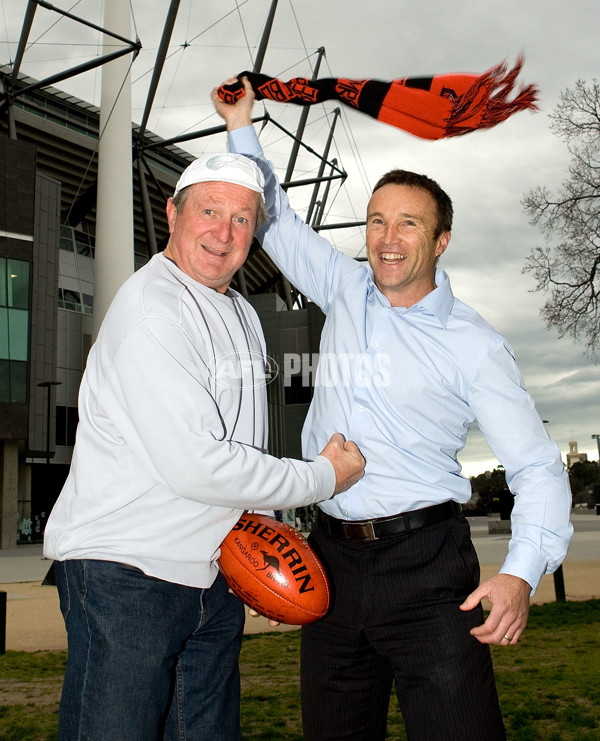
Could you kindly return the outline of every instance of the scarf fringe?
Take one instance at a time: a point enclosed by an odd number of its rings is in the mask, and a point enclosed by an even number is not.
[[[513,68],[508,71],[506,63],[501,63],[479,77],[469,89],[454,102],[452,112],[447,122],[445,136],[449,137],[463,135],[479,128],[490,128],[507,119],[515,113],[526,109],[538,110],[537,101],[540,92],[535,85],[520,86],[518,93],[512,101],[507,100],[514,89],[517,77],[523,65],[523,58],[519,57]]]

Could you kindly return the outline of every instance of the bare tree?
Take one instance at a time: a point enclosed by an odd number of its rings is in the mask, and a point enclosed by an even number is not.
[[[578,81],[573,89],[568,89],[561,94],[560,101],[550,117],[552,131],[565,142],[571,155],[568,176],[554,196],[546,186],[540,186],[524,195],[522,203],[533,225],[538,225],[544,234],[554,244],[535,248],[525,261],[524,272],[531,272],[537,281],[536,289],[549,295],[540,313],[547,326],[557,328],[560,336],[568,335],[585,346],[586,354],[596,362],[600,361],[600,84],[595,79],[590,83]]]

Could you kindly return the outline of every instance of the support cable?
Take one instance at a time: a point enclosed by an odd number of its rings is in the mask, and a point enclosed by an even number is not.
[[[135,57],[130,62],[128,69],[125,75],[115,99],[106,119],[103,129],[98,131],[98,138],[85,170],[82,176],[74,198],[70,208],[66,215],[66,219],[68,219],[81,191],[84,181],[88,174],[94,159],[97,158],[98,154],[99,145],[107,125],[111,117],[117,102],[123,90],[126,80],[130,73]]]
[[[156,233],[148,189],[145,177],[145,165],[148,165],[143,160],[143,152],[141,145],[160,79],[180,4],[180,0],[171,0],[155,61],[153,76],[150,83],[141,124],[135,142],[137,169],[143,218],[147,242],[147,250],[149,257],[157,253],[157,246]]]

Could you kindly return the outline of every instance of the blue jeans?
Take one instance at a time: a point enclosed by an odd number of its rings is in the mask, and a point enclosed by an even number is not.
[[[150,741],[157,739],[200,741],[237,741],[241,738],[239,717],[240,689],[238,659],[244,626],[244,609],[242,603],[230,593],[221,575],[209,589],[192,588],[149,577],[138,569],[121,563],[95,560],[70,560],[55,563],[56,580],[68,635],[68,659],[60,706],[59,736],[62,741]]]

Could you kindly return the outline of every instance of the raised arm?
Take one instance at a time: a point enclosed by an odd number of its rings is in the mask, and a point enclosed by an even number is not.
[[[271,165],[266,159],[254,130],[251,116],[254,94],[248,82],[242,78],[246,94],[233,103],[223,103],[218,94],[218,87],[213,90],[212,97],[216,110],[226,120],[228,131],[228,147],[230,151],[245,155],[255,160],[265,175],[265,201],[269,216],[269,224],[258,231],[257,237],[263,248],[290,282],[327,314],[330,309],[344,277],[355,270],[364,270],[363,266],[333,247],[302,220],[290,205],[287,195],[280,185]],[[229,78],[223,85],[235,81]]]

